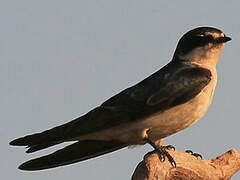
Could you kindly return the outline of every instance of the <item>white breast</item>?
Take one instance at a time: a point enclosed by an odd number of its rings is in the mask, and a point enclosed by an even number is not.
[[[107,140],[111,140],[116,139],[129,144],[144,144],[143,138],[145,137],[147,131],[148,137],[153,141],[166,137],[190,126],[199,120],[207,111],[212,101],[213,96],[217,81],[217,74],[215,68],[211,70],[212,75],[211,80],[207,86],[195,97],[189,101],[183,104],[174,107],[168,110],[154,114],[151,116],[141,120],[130,123],[123,124],[119,126],[97,132],[79,137],[78,140],[90,139]]]
[[[214,92],[217,82],[217,74],[215,69],[211,69],[212,76],[211,80],[209,83],[197,96],[184,104],[179,105],[172,108],[163,112],[164,113],[157,113],[154,115],[148,118],[143,121],[145,127],[149,127],[150,131],[149,129],[148,135],[150,139],[155,140],[166,137],[177,132],[186,128],[192,125],[196,122],[201,118],[202,118],[207,111],[212,101],[213,96]]]

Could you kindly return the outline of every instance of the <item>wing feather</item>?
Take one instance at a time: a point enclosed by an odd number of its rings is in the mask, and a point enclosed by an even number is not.
[[[67,141],[86,134],[93,133],[106,129],[117,126],[123,123],[127,123],[131,121],[135,121],[141,119],[145,116],[148,116],[156,112],[160,112],[177,105],[183,104],[197,95],[211,80],[211,73],[209,70],[202,68],[177,62],[170,62],[170,63],[157,72],[147,78],[139,83],[125,90],[105,101],[102,105],[92,110],[86,114],[70,122],[45,131],[13,140],[10,144],[20,146],[28,146],[29,148],[27,152],[32,152],[49,147],[53,145]]]

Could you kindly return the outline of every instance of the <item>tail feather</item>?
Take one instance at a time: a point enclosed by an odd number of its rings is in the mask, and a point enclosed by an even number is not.
[[[28,161],[19,166],[19,169],[24,170],[28,170],[30,171],[47,169],[70,164],[85,160],[101,155],[120,149],[127,146],[127,145],[121,142],[117,141],[109,141],[89,140],[85,140],[83,141],[79,141],[75,143],[57,151],[51,154],[34,159]]]
[[[9,143],[10,145],[17,146],[27,146],[29,149],[25,152],[29,153],[33,152],[50,147],[63,142],[66,141],[72,137],[68,137],[71,135],[71,130],[73,126],[76,121],[82,118],[83,117],[81,117],[77,119],[68,123],[52,128],[42,132],[29,135],[15,139]]]
[[[80,136],[92,133],[95,133],[104,129],[110,128],[119,124],[112,124],[117,122],[120,123],[120,121],[114,121],[117,119],[129,120],[129,117],[125,113],[112,110],[115,108],[110,108],[99,106],[101,107],[97,107],[86,114],[73,120],[69,122],[42,132],[29,135],[16,139],[10,142],[10,145],[19,146],[26,146],[30,149],[27,150],[28,153],[37,151],[57,144],[75,139],[80,137]]]
[[[38,139],[39,142],[39,133],[31,135],[30,135],[23,137],[12,140],[9,144],[15,146],[28,146],[32,145],[37,144],[34,139]],[[35,143],[32,142],[34,141]]]
[[[53,146],[60,143],[64,142],[64,140],[61,140],[61,141],[54,138],[50,135],[49,130],[41,133],[38,133],[19,138],[12,141],[8,144],[15,146],[27,146],[27,148],[30,148],[25,152],[30,153],[47,148],[51,146]],[[57,135],[53,133],[55,136]]]
[[[49,143],[45,143],[36,145],[29,146],[26,148],[30,148],[26,151],[26,153],[30,153],[34,152],[47,148],[58,144],[62,142],[47,142]]]
[[[47,142],[51,143],[59,141],[62,142],[62,140],[67,139],[65,131],[69,129],[66,128],[68,127],[67,124],[65,126],[63,125],[47,130],[42,132],[33,134],[18,138],[10,142],[9,144],[15,146],[30,146],[39,145],[43,143],[43,142]]]

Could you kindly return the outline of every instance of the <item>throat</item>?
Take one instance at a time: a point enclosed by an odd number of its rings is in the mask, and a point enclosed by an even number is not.
[[[222,49],[222,47],[215,48],[211,48],[207,49],[206,47],[199,47],[201,48],[196,48],[191,51],[188,53],[184,55],[178,55],[178,58],[182,60],[183,61],[193,64],[197,64],[201,66],[215,67],[219,60]]]

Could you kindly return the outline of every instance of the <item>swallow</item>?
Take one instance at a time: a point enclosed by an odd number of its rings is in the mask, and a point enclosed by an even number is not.
[[[18,138],[10,142],[10,145],[19,146],[27,146],[27,153],[38,151],[64,142],[75,141],[74,143],[48,155],[33,159],[26,162],[19,166],[19,169],[32,171],[53,168],[78,162],[99,156],[132,145],[142,145],[148,143],[158,150],[160,156],[167,157],[172,164],[176,165],[175,161],[168,153],[163,146],[158,147],[155,142],[178,132],[192,125],[202,118],[207,111],[212,101],[217,81],[217,76],[216,65],[226,42],[232,40],[219,29],[212,27],[199,27],[191,30],[182,36],[178,43],[172,59],[169,63],[159,70],[140,82],[122,91],[116,95],[110,98],[97,107],[83,115],[67,123],[42,132]]]

